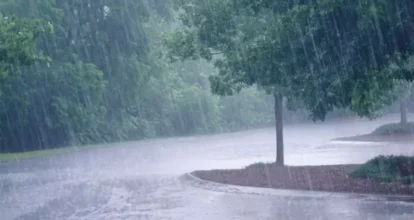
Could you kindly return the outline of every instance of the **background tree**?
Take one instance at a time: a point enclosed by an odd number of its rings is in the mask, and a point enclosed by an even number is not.
[[[403,127],[407,126],[408,122],[407,114],[408,108],[408,103],[414,94],[413,91],[412,82],[404,80],[395,80],[395,84],[394,88],[390,93],[389,98],[384,100],[384,105],[390,105],[394,102],[399,102],[400,123]],[[413,63],[414,65],[414,56],[407,57],[405,62],[404,62],[399,66],[393,63],[391,63],[389,67],[390,71],[396,71],[394,72],[403,71],[410,71],[414,70]]]
[[[0,12],[0,82],[3,83],[10,78],[14,76],[14,74],[18,73],[18,65],[22,65],[26,66],[32,64],[36,61],[45,61],[47,60],[37,48],[36,41],[40,34],[46,31],[45,26],[38,20],[19,19],[13,16],[4,18]]]
[[[169,64],[161,55],[165,48],[160,46],[162,33],[177,25],[171,16],[169,1],[150,0],[120,2],[111,0],[92,2],[89,6],[88,1],[32,0],[0,0],[2,14],[9,19],[13,18],[21,24],[24,22],[32,24],[33,30],[51,29],[54,31],[36,33],[37,38],[29,43],[21,44],[31,46],[26,52],[42,52],[50,58],[43,62],[38,59],[30,59],[29,67],[13,59],[13,65],[8,65],[9,71],[0,88],[0,152],[25,151],[66,146],[157,137],[228,131],[266,126],[270,124],[271,112],[261,112],[261,109],[266,109],[268,96],[264,96],[255,89],[251,89],[236,97],[221,98],[210,93],[208,77],[216,71],[211,64],[204,62],[189,62]],[[31,40],[32,34],[17,36],[18,31],[15,26],[9,29],[16,32],[1,31],[2,37],[9,35],[10,45],[19,46],[18,43],[25,42],[24,36]]]
[[[396,83],[393,96],[394,96],[394,100],[398,101],[399,105],[400,117],[400,122],[401,126],[405,126],[408,124],[407,111],[407,103],[412,91],[412,86],[411,82],[404,81],[398,80],[400,81],[396,81]]]

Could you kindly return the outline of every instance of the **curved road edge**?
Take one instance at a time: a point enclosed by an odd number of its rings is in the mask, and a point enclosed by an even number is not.
[[[331,192],[316,191],[298,190],[275,189],[269,188],[249,187],[245,186],[241,186],[219,183],[201,179],[195,176],[191,173],[187,173],[182,175],[178,178],[181,182],[186,183],[193,187],[216,192],[246,194],[266,196],[273,196],[284,197],[288,199],[310,199],[314,200],[325,199],[345,199],[349,200],[352,199],[370,201],[384,202],[409,203],[414,205],[414,196],[409,196],[370,194],[349,193]]]

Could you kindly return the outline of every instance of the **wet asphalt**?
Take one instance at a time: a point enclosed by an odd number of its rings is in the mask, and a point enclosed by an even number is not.
[[[111,147],[48,157],[41,157],[14,162],[0,163],[0,220],[25,219],[51,220],[58,219],[78,220],[155,219],[177,220],[186,219],[226,220],[233,219],[354,219],[414,219],[414,203],[370,200],[365,198],[352,198],[332,196],[292,196],[288,194],[265,194],[241,193],[230,189],[216,188],[214,184],[201,187],[182,177],[186,172],[201,169],[239,168],[255,162],[273,161],[275,157],[275,140],[274,129],[262,129],[251,131],[216,135],[160,139],[144,141],[117,143]],[[286,163],[290,165],[311,165],[361,163],[379,154],[395,154],[414,155],[414,146],[409,144],[347,143],[329,141],[333,138],[368,133],[379,125],[396,119],[387,118],[373,122],[363,120],[339,121],[319,124],[288,125],[285,130],[286,152]]]

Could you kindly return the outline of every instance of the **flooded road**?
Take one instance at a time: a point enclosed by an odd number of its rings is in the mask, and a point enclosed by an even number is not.
[[[372,201],[361,199],[348,199],[332,197],[318,198],[305,198],[285,196],[236,193],[230,191],[200,188],[181,180],[180,175],[197,169],[238,168],[254,162],[273,161],[275,157],[275,140],[274,129],[263,129],[251,131],[205,136],[161,139],[145,141],[118,143],[114,147],[43,158],[30,159],[14,163],[0,163],[0,220],[20,219],[25,220],[74,219],[87,220],[142,219],[213,219],[217,220],[242,219],[414,219],[414,205],[409,203]],[[399,144],[370,144],[330,142],[332,138],[368,133],[380,124],[397,119],[388,118],[372,122],[359,120],[331,122],[319,124],[288,125],[285,130],[286,151],[286,163],[290,165],[308,165],[361,163],[379,154],[397,154],[414,155],[414,146]]]

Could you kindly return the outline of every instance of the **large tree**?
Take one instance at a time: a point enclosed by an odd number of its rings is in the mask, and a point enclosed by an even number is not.
[[[203,58],[214,62],[220,73],[210,79],[213,92],[222,95],[230,95],[247,86],[257,85],[275,97],[275,108],[277,139],[277,163],[283,166],[283,145],[282,114],[281,110],[283,98],[299,100],[311,113],[314,119],[324,119],[327,113],[337,108],[350,108],[362,116],[371,116],[375,109],[374,103],[386,95],[394,86],[392,79],[406,79],[411,80],[413,75],[411,71],[388,71],[389,62],[398,63],[406,58],[406,54],[412,51],[412,39],[410,34],[414,4],[408,1],[400,0],[393,4],[388,1],[379,1],[367,0],[361,1],[333,0],[299,1],[265,0],[256,1],[214,0],[208,1],[193,0],[179,2],[177,6],[182,26],[167,41],[172,59],[194,59]]]

